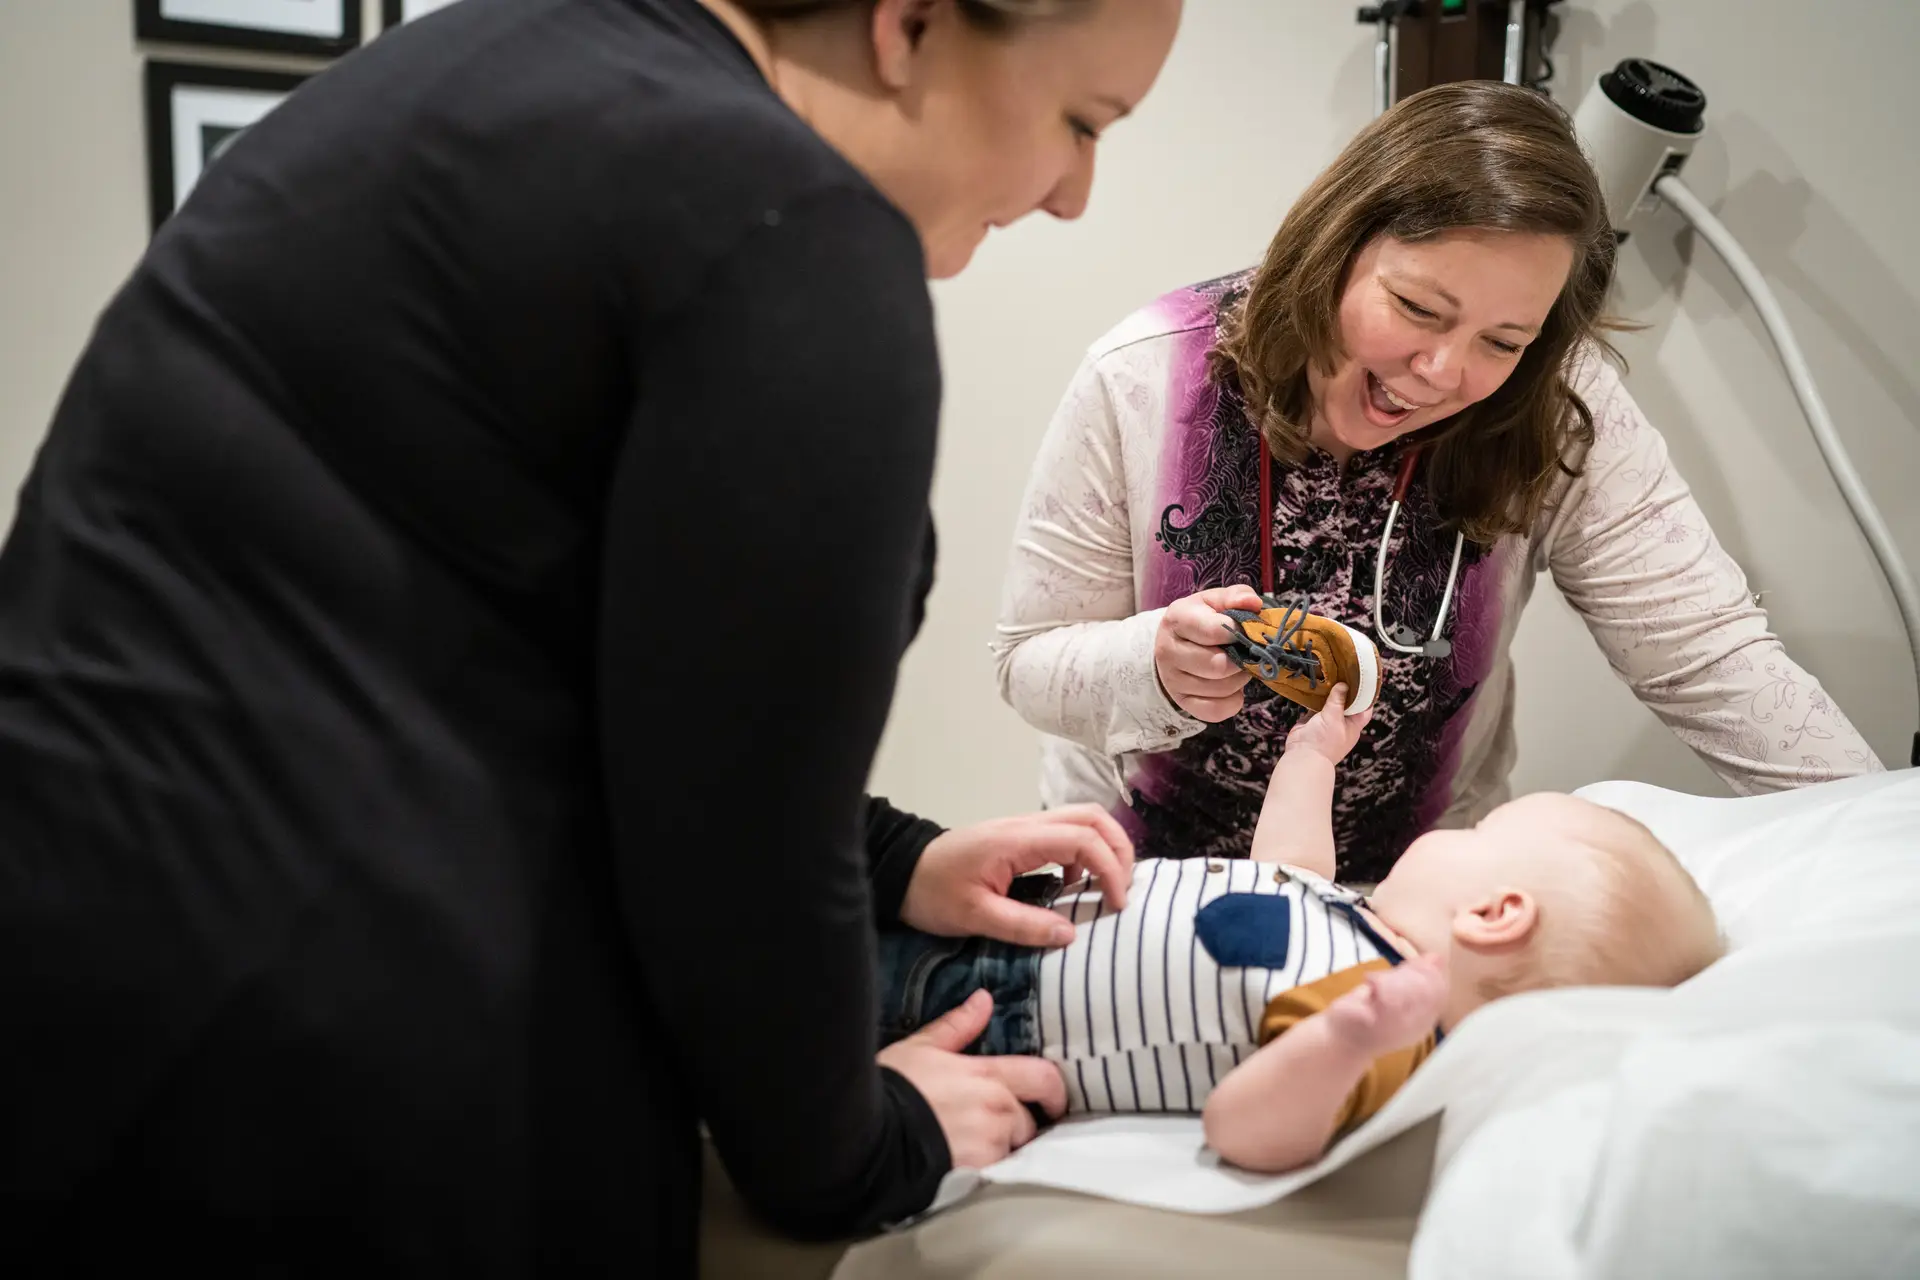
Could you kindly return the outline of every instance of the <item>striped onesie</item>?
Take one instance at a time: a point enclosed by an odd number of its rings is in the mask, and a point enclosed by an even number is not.
[[[1397,963],[1400,957],[1357,911],[1362,896],[1303,869],[1242,860],[1150,859],[1137,863],[1124,910],[1108,912],[1097,886],[1078,886],[1054,899],[1053,909],[1079,926],[1074,943],[1039,957],[1036,988],[1039,1053],[1061,1066],[1072,1111],[1198,1112],[1214,1085],[1260,1046],[1263,1016],[1275,998],[1367,962]]]

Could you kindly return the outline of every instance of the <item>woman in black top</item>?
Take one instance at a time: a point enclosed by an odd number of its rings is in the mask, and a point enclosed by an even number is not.
[[[464,0],[343,60],[249,132],[209,171],[100,319],[25,488],[0,564],[0,1076],[0,1181],[10,1246],[82,1271],[126,1255],[287,1272],[402,1263],[482,1274],[581,1264],[636,1277],[692,1273],[701,1118],[747,1199],[795,1233],[861,1230],[924,1206],[948,1164],[989,1161],[1032,1132],[1022,1102],[1059,1105],[1043,1063],[959,1057],[965,1025],[875,1056],[872,932],[876,919],[1019,936],[1036,922],[995,895],[1013,869],[1054,857],[1126,878],[1125,839],[1087,815],[1032,817],[949,834],[861,795],[902,652],[918,623],[933,553],[927,503],[940,389],[925,275],[957,272],[988,229],[1038,209],[1074,218],[1089,187],[1095,136],[1144,95],[1171,41],[1179,0]]]

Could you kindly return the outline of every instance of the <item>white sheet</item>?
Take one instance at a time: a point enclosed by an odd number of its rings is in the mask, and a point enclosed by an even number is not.
[[[1034,1183],[1192,1213],[1231,1213],[1280,1199],[1444,1108],[1433,1192],[1414,1247],[1415,1277],[1920,1274],[1920,773],[1909,771],[1744,800],[1701,799],[1632,783],[1603,783],[1582,793],[1642,818],[1677,851],[1713,899],[1736,954],[1676,991],[1592,990],[1541,993],[1500,1002],[1466,1021],[1390,1103],[1310,1171],[1271,1179],[1223,1168],[1204,1148],[1196,1118],[1122,1117],[1069,1121],[986,1172],[954,1174],[937,1206],[953,1203],[979,1182]]]

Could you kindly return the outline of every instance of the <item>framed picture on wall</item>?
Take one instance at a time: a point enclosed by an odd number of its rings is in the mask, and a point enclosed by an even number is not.
[[[383,29],[391,28],[416,19],[456,2],[456,0],[383,0]]]
[[[155,231],[179,207],[207,169],[246,130],[286,98],[306,77],[296,74],[151,61],[146,66],[146,111],[151,219]]]
[[[361,0],[135,0],[135,30],[138,39],[330,57],[345,53],[362,43]]]

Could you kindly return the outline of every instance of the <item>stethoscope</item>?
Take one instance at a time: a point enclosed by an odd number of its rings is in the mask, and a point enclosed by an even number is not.
[[[1443,635],[1455,591],[1465,535],[1457,531],[1443,597],[1433,623],[1431,635],[1423,641],[1418,631],[1402,622],[1389,628],[1384,621],[1383,608],[1387,556],[1392,532],[1411,482],[1421,448],[1415,445],[1401,457],[1390,506],[1375,560],[1374,583],[1374,621],[1377,637],[1386,648],[1400,653],[1439,659],[1451,656],[1451,643]],[[1263,594],[1270,598],[1275,590],[1272,537],[1271,455],[1263,436],[1259,456],[1259,497],[1261,514],[1258,522]]]

